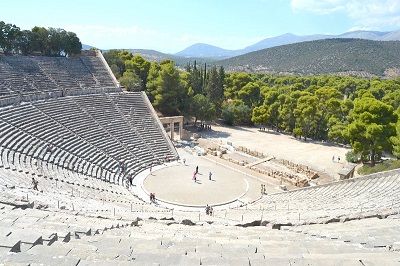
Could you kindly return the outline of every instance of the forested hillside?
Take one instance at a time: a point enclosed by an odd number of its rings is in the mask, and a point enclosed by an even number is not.
[[[376,41],[356,39],[330,39],[326,40],[322,40],[299,43],[270,48],[235,57],[217,62],[218,65],[224,66],[227,70],[234,71],[262,72],[277,73],[287,73],[307,75],[308,74],[333,74],[337,73],[346,74],[354,74],[364,76],[372,76],[370,75],[383,76],[389,73],[397,73],[396,69],[400,69],[400,41]]]

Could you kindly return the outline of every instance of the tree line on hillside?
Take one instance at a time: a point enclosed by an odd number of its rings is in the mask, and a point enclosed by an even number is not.
[[[284,132],[305,140],[310,139],[327,141],[351,145],[354,151],[352,155],[372,164],[379,160],[384,152],[390,152],[400,158],[400,123],[398,119],[400,112],[400,80],[365,79],[350,77],[326,76],[284,76],[235,72],[226,74],[222,67],[199,66],[195,63],[182,70],[177,69],[172,61],[166,61],[159,63],[149,62],[138,56],[125,51],[113,50],[104,55],[120,82],[129,90],[144,90],[156,109],[166,115],[182,115],[193,117],[197,120],[211,120],[221,117],[228,125],[249,125],[253,124],[271,128],[279,132]]]
[[[57,56],[79,54],[82,48],[82,45],[79,39],[75,33],[66,31],[64,29],[48,28],[34,26],[31,30],[22,30],[14,24],[10,24],[0,21],[0,48],[7,54],[17,54],[28,55],[39,54],[49,56]]]
[[[248,72],[290,73],[303,75],[346,72],[356,74],[362,77],[372,77],[373,75],[384,76],[390,74],[394,68],[400,68],[400,41],[379,41],[356,39],[343,39],[330,39],[311,41],[279,46],[253,52],[217,62],[230,70],[242,70]]]

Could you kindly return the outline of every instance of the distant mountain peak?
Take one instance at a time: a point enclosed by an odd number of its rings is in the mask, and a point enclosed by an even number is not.
[[[231,57],[233,53],[234,55],[234,51],[221,48],[213,45],[202,43],[196,43],[175,54],[175,55],[179,56],[188,57],[194,57],[215,58],[219,58],[221,59]]]
[[[284,33],[284,34],[276,36],[277,37],[289,37],[298,36],[292,33]]]

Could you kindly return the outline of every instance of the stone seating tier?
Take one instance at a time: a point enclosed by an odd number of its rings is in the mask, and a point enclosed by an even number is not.
[[[72,96],[37,101],[4,108],[0,110],[0,128],[2,133],[0,137],[0,147],[5,151],[12,151],[12,153],[4,153],[13,157],[3,158],[13,163],[17,160],[35,164],[35,160],[46,164],[52,164],[56,167],[79,172],[86,175],[118,183],[123,182],[123,177],[134,176],[142,170],[161,163],[167,158],[172,159],[177,157],[175,149],[169,145],[169,141],[156,121],[157,118],[151,115],[150,108],[144,100],[145,95],[139,92],[132,93],[121,93],[99,94]],[[127,110],[140,110],[143,114],[139,117],[129,114]],[[124,164],[126,168],[123,174],[120,170],[120,163]]]
[[[110,75],[106,65],[102,61],[101,55],[95,56],[83,56],[66,58],[62,57],[30,56],[10,56],[0,55],[0,106],[5,106],[28,101],[72,95],[92,93],[93,89],[98,93],[105,90],[110,91],[122,91],[114,82],[114,77]]]

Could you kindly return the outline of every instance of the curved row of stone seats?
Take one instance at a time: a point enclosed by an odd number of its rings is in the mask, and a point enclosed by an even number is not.
[[[129,157],[130,153],[111,135],[95,120],[85,112],[80,105],[79,105],[73,100],[69,98],[62,98],[52,101],[31,103],[47,116],[52,118],[52,119],[75,135],[84,140],[100,151],[108,155],[112,163],[112,168],[115,168],[120,159]]]
[[[131,219],[139,214],[143,217],[156,216],[158,217],[170,212],[170,210],[145,203],[122,186],[116,185],[69,171],[59,172],[45,169],[39,174],[33,169],[20,171],[17,165],[10,168],[0,166],[0,188],[1,192],[0,197],[0,202],[34,202],[34,206],[48,210],[58,210],[75,211],[82,214],[114,218],[117,217],[125,219]],[[38,191],[32,189],[32,177],[39,181]]]
[[[300,189],[288,192],[267,195],[259,202],[250,206],[229,211],[228,216],[233,219],[238,219],[243,215],[248,221],[262,219],[277,223],[286,223],[299,224],[316,222],[319,223],[327,222],[332,219],[341,219],[359,217],[369,217],[375,215],[386,215],[396,213],[400,210],[400,170],[395,170],[382,173],[333,183],[325,185]]]
[[[160,126],[149,108],[149,104],[147,97],[143,95],[145,94],[132,93],[124,95],[118,94],[109,94],[116,107],[125,117],[129,123],[142,137],[150,146],[154,146],[153,153],[159,157],[167,155],[167,154],[173,158],[178,156],[173,147],[173,145],[165,135],[165,134],[160,133]],[[172,150],[174,154],[169,154],[167,153]],[[132,102],[137,103],[132,107]]]
[[[315,237],[316,238],[323,238],[327,239],[340,240],[346,243],[359,244],[365,247],[374,248],[387,248],[394,251],[400,251],[400,224],[399,215],[395,215],[385,218],[387,219],[372,218],[348,221],[344,223],[316,224],[310,225],[304,225],[289,227],[282,227],[282,230],[286,230]]]
[[[0,56],[0,79],[9,83],[9,87],[20,92],[28,91],[49,91],[61,88],[74,88],[115,87],[111,76],[101,60],[98,56],[83,56],[66,58],[62,57],[28,56]],[[4,87],[0,87],[0,91],[4,91]]]
[[[389,252],[384,248],[370,248],[331,239],[316,239],[311,236],[298,234],[291,232],[267,229],[262,227],[242,228],[230,226],[187,226],[176,224],[151,223],[146,221],[135,227],[126,226],[107,230],[98,230],[96,234],[92,232],[81,238],[71,238],[68,242],[58,241],[49,246],[45,245],[35,245],[25,252],[4,254],[1,259],[7,263],[33,263],[39,261],[46,264],[59,262],[51,258],[62,258],[68,263],[73,262],[80,265],[107,264],[130,265],[151,265],[155,264],[166,265],[324,265],[361,265],[384,265],[394,265],[400,261],[399,253]]]
[[[99,176],[98,171],[104,171],[106,176],[112,175],[110,167],[103,166],[106,156],[87,144],[87,143],[58,124],[50,117],[46,116],[32,105],[28,104],[6,109],[0,112],[0,126],[2,130],[0,145],[2,147],[9,147],[24,154],[33,158],[41,159],[56,165],[63,165],[67,168],[76,169],[80,166],[84,169],[87,164],[87,171],[93,176]]]
[[[100,57],[87,56],[86,56],[79,57],[80,60],[91,73],[95,74],[96,81],[103,87],[111,86],[115,86],[110,77],[110,75],[107,69],[103,63],[99,58]]]
[[[33,168],[32,169],[26,168],[21,169],[19,165],[11,165],[10,163],[0,166],[0,201],[6,201],[10,200],[35,202],[35,206],[46,206],[46,208],[60,209],[60,208],[71,211],[76,211],[83,214],[107,217],[118,217],[124,219],[130,219],[134,216],[139,216],[144,218],[154,217],[159,219],[170,215],[177,219],[190,219],[196,221],[207,219],[214,222],[226,224],[227,221],[235,224],[238,221],[229,221],[226,219],[218,217],[211,217],[201,213],[173,210],[151,203],[149,199],[145,202],[134,195],[122,186],[112,184],[98,179],[94,179],[71,171],[56,168],[54,169],[49,165],[39,169]],[[32,190],[32,177],[39,181],[39,191]]]
[[[63,58],[57,57],[52,60],[48,60],[46,57],[40,58],[42,57],[38,58],[38,64],[43,71],[59,86],[65,88],[71,88],[94,87],[101,87],[100,83],[98,82],[96,78],[89,70],[81,61],[79,57],[75,58],[68,58],[68,61]]]
[[[44,74],[37,63],[32,60],[36,57],[16,56],[0,56],[0,76],[3,81],[7,82],[9,88],[11,88],[15,91],[22,92],[34,92],[40,90],[47,90],[58,86]],[[1,87],[0,90],[4,90]]]
[[[121,162],[125,163],[126,169],[125,176],[133,176],[152,165],[161,164],[166,158],[173,159],[177,157],[176,151],[158,124],[156,118],[151,116],[150,107],[145,105],[142,93],[112,93],[110,94],[96,94],[57,98],[23,104],[0,109],[0,145],[2,154],[6,154],[11,162],[18,160],[20,164],[27,164],[36,165],[38,161],[68,170],[75,171],[92,177],[104,179],[110,182],[123,183],[123,176],[119,168]],[[139,105],[143,113],[144,120],[135,120],[123,113],[122,109],[112,101],[116,96],[118,100],[126,98],[124,108],[134,108]],[[136,95],[132,99],[132,94]]]
[[[130,170],[136,171],[135,166],[137,167],[139,161],[147,165],[153,161],[157,161],[157,159],[146,142],[143,141],[140,136],[121,115],[110,100],[104,95],[93,95],[89,96],[82,96],[75,99],[76,103],[107,132],[125,149],[127,155],[124,159],[121,154],[121,161],[125,162]]]
[[[119,180],[115,178],[115,174],[110,171],[103,168],[94,162],[91,162],[78,156],[66,148],[61,146],[61,144],[53,146],[50,153],[46,148],[53,144],[55,142],[47,142],[43,137],[32,135],[18,128],[5,123],[0,122],[0,126],[3,131],[3,135],[1,141],[0,151],[4,162],[8,161],[12,163],[17,163],[20,165],[32,165],[38,168],[43,166],[49,164],[53,167],[68,169],[87,175],[97,178],[102,178],[111,182],[118,183]],[[37,164],[40,160],[40,165]]]

